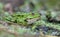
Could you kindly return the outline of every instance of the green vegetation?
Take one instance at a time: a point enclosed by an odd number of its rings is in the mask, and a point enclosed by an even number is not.
[[[21,37],[24,37],[25,35],[26,34],[27,37],[34,37],[33,35],[36,35],[38,37],[37,34],[40,36],[41,32],[45,35],[53,35],[53,36],[60,36],[60,11],[53,10],[56,8],[55,6],[57,6],[59,8],[58,5],[59,5],[59,2],[60,0],[32,0],[30,1],[30,0],[27,1],[27,0],[25,1],[25,4],[19,8],[23,11],[20,12],[20,11],[18,11],[14,13],[12,15],[9,14],[9,12],[6,11],[4,11],[3,7],[4,7],[4,4],[0,3],[0,34],[1,34],[0,36],[2,37],[20,37],[21,36]],[[25,6],[27,6],[29,9],[27,9]],[[44,10],[46,5],[46,10]],[[32,5],[30,4],[31,1]],[[24,36],[21,35],[24,35]],[[34,5],[32,6],[32,5]],[[44,11],[46,11],[44,12]],[[55,32],[57,32],[55,33]],[[7,35],[9,35],[7,36]],[[43,35],[42,36],[43,37]],[[27,10],[26,10],[27,9]],[[32,36],[31,35],[32,35]],[[48,37],[48,36],[47,37]]]

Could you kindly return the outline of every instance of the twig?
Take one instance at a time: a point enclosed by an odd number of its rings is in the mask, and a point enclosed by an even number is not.
[[[0,26],[0,31],[4,31],[11,34],[15,35],[15,37],[18,37],[20,35],[18,33],[13,30],[10,30],[6,27],[2,26],[1,28]]]

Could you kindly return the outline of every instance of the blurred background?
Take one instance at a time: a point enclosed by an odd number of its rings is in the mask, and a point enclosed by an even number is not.
[[[60,0],[0,0],[0,37],[60,37]]]

